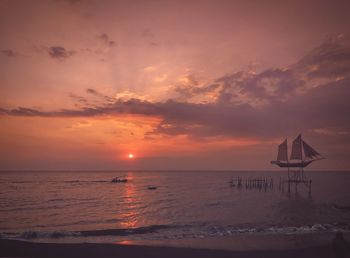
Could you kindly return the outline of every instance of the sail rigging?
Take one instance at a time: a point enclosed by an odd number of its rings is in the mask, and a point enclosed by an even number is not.
[[[318,160],[323,158],[319,152],[318,152],[312,147],[303,140],[300,133],[294,140],[292,144],[292,149],[290,157],[290,160],[288,160],[288,154],[287,139],[284,140],[278,147],[277,161],[271,161],[272,164],[275,164],[281,167],[298,167],[302,168],[307,166],[314,161]]]
[[[308,144],[304,141],[302,141],[303,145],[303,149],[304,151],[305,157],[311,159],[318,158],[320,155],[320,153],[319,153],[315,150]]]

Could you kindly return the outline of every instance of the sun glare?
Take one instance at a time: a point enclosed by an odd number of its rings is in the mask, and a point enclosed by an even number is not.
[[[134,156],[131,152],[129,155],[128,153],[128,158],[131,159],[135,158],[134,157]]]

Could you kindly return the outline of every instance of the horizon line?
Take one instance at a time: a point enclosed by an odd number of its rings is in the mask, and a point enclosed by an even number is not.
[[[287,172],[287,170],[279,170],[275,169],[271,170],[265,169],[0,169],[0,173],[3,172],[170,172],[174,171],[179,172]],[[310,170],[306,170],[306,172],[350,172],[350,169],[312,169]]]

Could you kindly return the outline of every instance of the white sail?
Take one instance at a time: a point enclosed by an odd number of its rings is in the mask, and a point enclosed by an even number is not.
[[[315,150],[308,144],[303,140],[302,139],[304,153],[306,158],[313,159],[318,157],[319,155],[320,157],[320,153],[319,153]]]
[[[293,142],[292,146],[292,150],[290,158],[290,160],[302,160],[302,143],[301,134],[299,134],[299,135]]]
[[[287,138],[285,141],[278,146],[278,152],[277,161],[288,161],[287,143]]]

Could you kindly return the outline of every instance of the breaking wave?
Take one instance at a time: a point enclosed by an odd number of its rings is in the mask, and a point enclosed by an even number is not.
[[[299,234],[308,233],[331,232],[336,232],[340,231],[345,232],[350,232],[350,224],[346,223],[334,223],[330,224],[318,224],[294,227],[294,226],[283,227],[273,226],[264,228],[254,227],[221,226],[205,225],[192,226],[188,225],[153,225],[144,227],[132,228],[103,229],[99,230],[73,231],[54,231],[50,232],[44,231],[28,231],[17,233],[0,233],[0,238],[23,239],[29,240],[42,239],[54,239],[68,237],[78,237],[82,238],[87,237],[98,237],[111,236],[120,237],[127,236],[131,238],[136,237],[146,239],[172,239],[195,238],[226,236],[231,236],[241,234]]]

